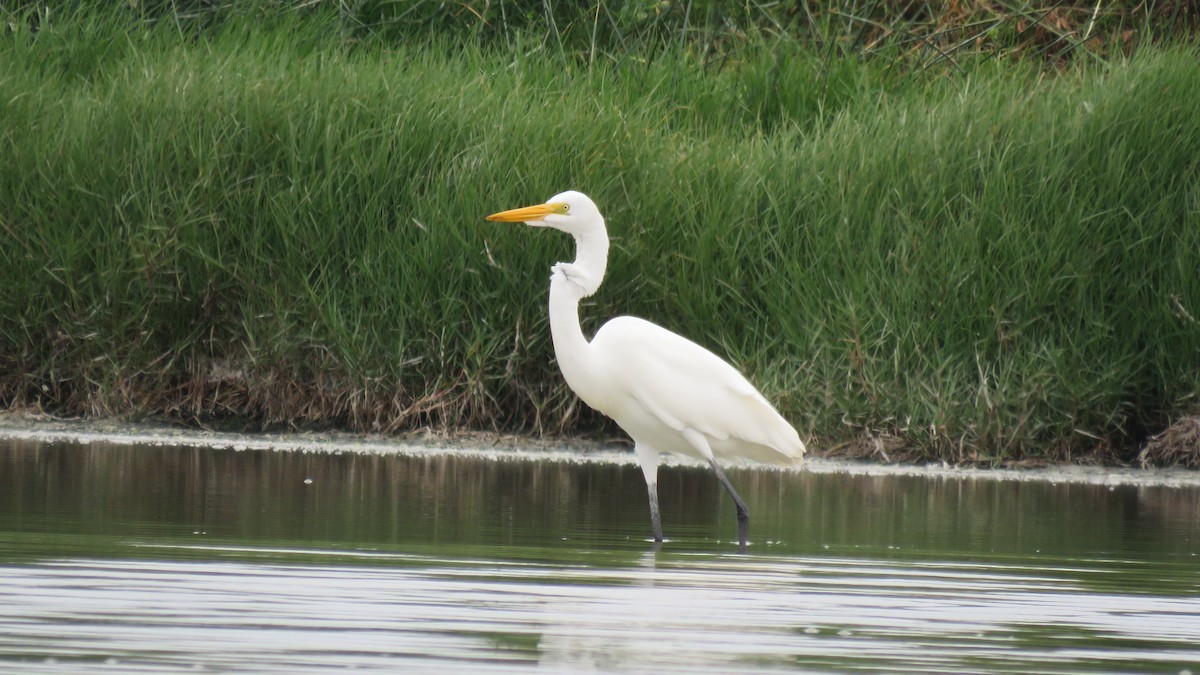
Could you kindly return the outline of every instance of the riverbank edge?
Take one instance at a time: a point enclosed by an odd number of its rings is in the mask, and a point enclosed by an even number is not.
[[[65,419],[27,413],[0,412],[0,440],[54,443],[203,447],[249,451],[351,453],[424,457],[454,456],[501,461],[537,461],[637,465],[631,447],[620,443],[572,438],[547,438],[479,432],[415,432],[398,435],[366,434],[335,431],[315,432],[299,431],[244,433],[108,419]],[[790,470],[743,461],[732,463],[733,468],[849,474],[863,476],[895,476],[953,480],[1026,481],[1116,486],[1191,488],[1200,487],[1200,472],[1183,468],[1142,468],[1065,464],[1025,467],[1004,466],[1000,467],[954,466],[943,463],[881,463],[830,457],[811,457]],[[703,467],[702,462],[664,452],[663,466]]]
[[[1193,46],[1164,44],[1104,67],[1084,61],[1046,78],[1024,65],[986,60],[957,75],[921,74],[793,45],[760,44],[722,66],[658,51],[593,68],[522,42],[514,53],[468,44],[360,45],[301,21],[274,24],[242,16],[201,39],[166,26],[129,37],[126,21],[83,20],[12,35],[1,58],[14,64],[2,100],[12,158],[1,178],[0,406],[30,406],[68,415],[175,417],[194,425],[238,415],[254,426],[396,431],[412,428],[618,433],[612,424],[581,406],[554,366],[540,269],[563,256],[567,240],[487,227],[482,215],[577,186],[593,195],[611,218],[614,249],[606,290],[586,306],[585,326],[621,314],[647,317],[728,357],[817,446],[878,461],[940,459],[953,463],[1173,461],[1138,451],[1181,415],[1196,414],[1200,289],[1189,253],[1200,248],[1193,221],[1200,133],[1193,110],[1200,82]]]

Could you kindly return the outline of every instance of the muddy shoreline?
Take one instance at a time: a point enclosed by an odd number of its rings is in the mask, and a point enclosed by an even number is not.
[[[152,423],[115,420],[73,420],[26,414],[0,413],[0,440],[58,443],[202,447],[220,449],[326,453],[395,454],[409,456],[453,455],[503,461],[548,461],[581,463],[636,464],[629,445],[577,439],[552,439],[484,433],[414,433],[390,436],[341,432],[277,432],[243,433],[189,428]],[[793,469],[779,469],[746,462],[733,465],[738,467],[876,476],[911,476],[931,478],[1144,486],[1200,487],[1200,471],[1178,468],[1140,468],[1075,465],[1068,464],[1022,468],[1007,467],[993,468],[951,466],[942,464],[882,463],[814,456]],[[664,454],[664,466],[702,466],[689,458]]]

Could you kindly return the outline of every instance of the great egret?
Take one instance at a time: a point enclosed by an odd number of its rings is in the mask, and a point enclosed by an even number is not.
[[[549,317],[556,359],[567,384],[586,404],[610,417],[634,439],[636,456],[646,479],[654,540],[663,541],[657,481],[660,451],[689,455],[708,462],[736,505],[740,547],[745,547],[749,514],[746,506],[718,462],[718,458],[743,457],[766,463],[791,464],[802,457],[806,449],[797,432],[736,369],[702,346],[641,318],[622,316],[607,321],[589,343],[582,331],[578,316],[578,302],[596,292],[605,275],[609,245],[605,222],[594,202],[581,192],[567,191],[550,198],[546,203],[487,215],[489,221],[516,222],[556,229],[574,236],[577,256],[573,263],[558,262],[552,268],[549,298]]]

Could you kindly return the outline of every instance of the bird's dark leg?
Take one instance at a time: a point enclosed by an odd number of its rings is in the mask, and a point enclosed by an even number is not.
[[[747,537],[749,516],[748,509],[745,503],[738,494],[715,458],[709,460],[714,471],[734,502],[736,507],[739,535],[739,552],[745,552],[747,541]]]

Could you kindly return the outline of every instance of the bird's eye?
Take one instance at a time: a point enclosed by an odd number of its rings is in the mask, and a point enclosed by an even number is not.
[[[560,205],[559,209],[560,213],[564,214],[564,215],[568,213],[570,209],[570,208],[569,204],[565,204],[565,203]]]

